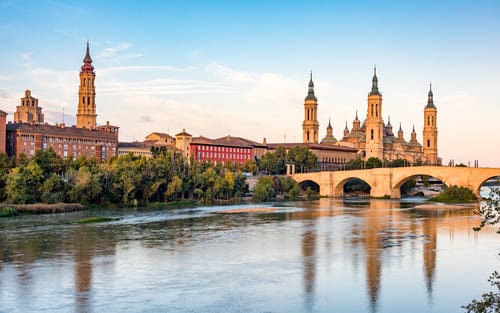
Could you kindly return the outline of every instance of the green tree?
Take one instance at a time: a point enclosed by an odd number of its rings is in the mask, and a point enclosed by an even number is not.
[[[101,179],[103,175],[101,171],[97,171],[93,172],[90,168],[86,166],[82,166],[77,170],[71,167],[68,171],[67,176],[69,186],[69,190],[67,192],[67,197],[70,202],[87,203],[96,203],[100,202],[101,198],[100,198],[102,190]]]
[[[374,168],[378,168],[382,167],[382,161],[379,159],[375,157],[370,157],[366,162],[366,168],[369,169]]]
[[[346,166],[346,169],[351,170],[363,169],[366,168],[365,162],[361,159],[360,158],[356,158],[349,161]]]
[[[409,162],[407,160],[398,158],[399,159],[397,159],[387,162],[387,167],[404,167],[409,165]]]
[[[54,203],[63,202],[65,195],[64,184],[61,178],[61,176],[53,172],[48,178],[44,180],[41,186],[41,200],[45,203],[50,203],[48,204]]]
[[[22,165],[13,169],[7,176],[6,185],[6,195],[8,200],[12,202],[21,204],[37,202],[40,198],[40,188],[43,176],[42,174],[42,170],[38,164],[32,161],[30,161],[26,166]]]
[[[272,178],[268,176],[263,176],[261,177],[260,177],[255,187],[253,199],[256,201],[260,202],[267,201],[274,199],[276,195]]]
[[[181,178],[176,175],[172,178],[172,180],[168,185],[167,190],[165,195],[167,200],[177,200],[178,195],[182,190],[182,182]]]
[[[304,172],[313,169],[317,167],[317,158],[308,148],[299,146],[295,146],[288,150],[288,161],[294,163],[296,168],[296,172]]]
[[[500,312],[500,274],[496,271],[494,271],[489,278],[488,281],[495,290],[482,294],[481,299],[478,300],[474,299],[468,305],[461,307],[466,310],[467,313],[495,313]],[[479,212],[481,214],[482,218],[480,225],[474,228],[475,231],[480,231],[485,225],[494,225],[500,223],[500,188],[492,188],[491,191],[490,196],[481,206]],[[496,233],[500,233],[500,229],[499,231]]]

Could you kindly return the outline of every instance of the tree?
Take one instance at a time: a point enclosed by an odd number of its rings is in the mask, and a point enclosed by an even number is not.
[[[491,286],[497,289],[483,294],[480,300],[473,299],[467,306],[462,306],[466,311],[468,313],[493,313],[500,312],[500,274],[496,271],[494,271],[488,280]],[[479,213],[483,216],[479,226],[474,228],[475,231],[479,231],[486,225],[494,225],[500,222],[500,188],[492,188],[489,197],[480,208]],[[500,233],[500,230],[496,233]]]
[[[267,201],[274,199],[276,195],[274,187],[273,179],[271,177],[267,176],[262,176],[258,181],[255,187],[253,199],[260,202]]]
[[[366,168],[365,162],[360,158],[356,158],[349,161],[346,166],[346,169],[353,170],[361,169]]]
[[[179,194],[182,190],[182,182],[181,178],[176,175],[172,178],[172,180],[168,185],[167,190],[165,195],[167,200],[177,200],[178,193]]]
[[[14,203],[25,204],[39,201],[40,197],[40,188],[43,176],[42,174],[42,170],[36,162],[30,161],[26,166],[22,165],[13,169],[7,176],[6,185],[6,195],[8,200]]]
[[[317,167],[317,156],[310,152],[308,148],[299,146],[295,146],[288,150],[288,161],[294,163],[297,171],[302,172],[313,169],[313,168]]]
[[[398,158],[398,159],[393,160],[387,163],[387,167],[404,167],[408,165],[409,164],[407,160]]]
[[[382,167],[382,161],[379,159],[375,157],[370,157],[366,162],[366,168],[369,169],[374,168],[378,168]]]
[[[41,188],[41,200],[45,203],[49,203],[49,204],[61,202],[64,200],[65,193],[64,192],[64,184],[61,178],[61,176],[53,172],[48,178],[43,181]]]
[[[90,168],[86,166],[82,166],[77,170],[73,168],[69,168],[67,175],[69,189],[67,193],[68,200],[71,202],[88,203],[96,203],[101,200],[100,196],[102,191],[101,179],[103,175],[102,171],[97,171],[93,172]]]

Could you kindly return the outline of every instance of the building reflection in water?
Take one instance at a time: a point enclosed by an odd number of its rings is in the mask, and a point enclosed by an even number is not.
[[[305,228],[302,235],[302,254],[303,272],[303,276],[305,295],[306,306],[307,312],[311,312],[313,310],[315,285],[316,267],[316,226],[315,220],[309,220],[304,223]]]
[[[92,256],[91,251],[92,239],[84,233],[86,228],[79,228],[76,232],[78,235],[74,238],[77,238],[74,243],[74,272],[75,294],[75,302],[76,312],[90,312],[92,275]]]
[[[435,211],[403,210],[399,209],[404,204],[397,200],[385,200],[371,199],[367,202],[335,201],[324,199],[319,202],[306,204],[304,211],[288,213],[286,219],[302,220],[304,229],[302,233],[301,247],[303,270],[303,284],[307,311],[313,311],[315,287],[317,276],[317,219],[323,217],[350,214],[360,218],[354,220],[347,238],[351,238],[345,244],[350,245],[352,267],[356,269],[359,263],[364,264],[365,270],[366,290],[369,303],[369,311],[378,312],[378,303],[382,286],[383,268],[392,264],[386,264],[389,260],[384,260],[384,256],[390,253],[402,256],[405,253],[412,253],[421,249],[421,256],[426,289],[429,299],[432,298],[433,285],[435,278],[437,251],[437,233],[438,227],[444,227],[438,223],[443,220],[436,215],[450,217],[461,215],[469,217],[470,211],[446,211],[440,214]],[[460,219],[451,221],[446,218],[448,224],[460,223]],[[327,240],[327,250],[332,250],[331,241]],[[469,219],[462,219],[467,223],[467,227],[471,227]],[[410,223],[404,223],[408,218],[410,214]],[[362,248],[362,254],[358,254],[359,248]],[[447,225],[452,233],[454,228]],[[327,205],[325,201],[331,201]],[[347,207],[351,210],[343,210]],[[329,255],[329,251],[324,251]],[[327,263],[331,262],[328,258]]]

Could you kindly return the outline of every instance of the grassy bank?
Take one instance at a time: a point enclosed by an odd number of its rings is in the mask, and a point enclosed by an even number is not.
[[[83,205],[78,203],[63,203],[49,204],[39,203],[37,204],[25,204],[21,205],[7,204],[0,205],[0,212],[6,214],[9,212],[13,213],[12,209],[16,212],[15,216],[20,213],[33,214],[61,213],[81,210],[85,209]],[[3,215],[0,213],[0,217]],[[13,214],[9,216],[14,216]]]

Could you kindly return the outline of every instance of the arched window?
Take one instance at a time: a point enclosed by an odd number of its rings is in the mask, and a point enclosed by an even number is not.
[[[83,82],[83,86],[87,85],[86,84],[86,79],[84,77]]]
[[[428,138],[427,143],[427,147],[430,147],[430,141]]]
[[[373,141],[374,137],[374,131],[375,130],[371,129],[371,138]]]
[[[90,105],[90,97],[87,97],[87,101],[88,101],[87,105]]]
[[[374,107],[372,103],[371,105],[371,114],[373,117],[374,113]]]
[[[427,125],[430,126],[430,118],[428,115],[427,120]]]
[[[376,117],[378,117],[378,104],[376,104],[376,108],[375,113]]]
[[[432,126],[434,126],[434,117],[432,116],[431,118],[432,122]]]
[[[84,105],[85,103],[85,97],[82,97],[82,101]]]

